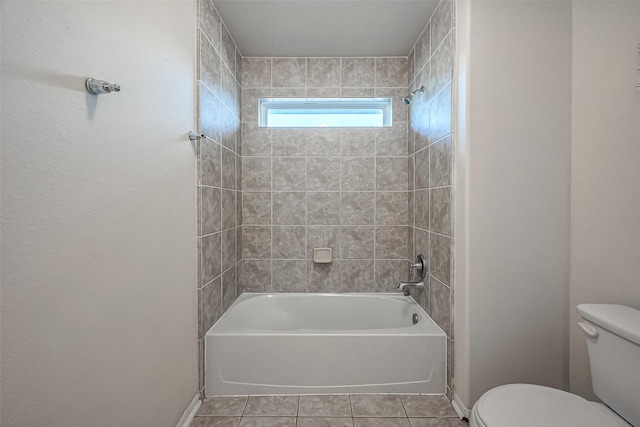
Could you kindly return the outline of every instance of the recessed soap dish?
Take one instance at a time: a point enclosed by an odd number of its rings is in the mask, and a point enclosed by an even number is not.
[[[331,263],[332,261],[332,249],[330,248],[314,248],[313,253],[313,257],[314,263]]]

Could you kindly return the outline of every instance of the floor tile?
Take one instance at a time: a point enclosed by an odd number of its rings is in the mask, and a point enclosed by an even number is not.
[[[407,395],[403,395],[401,398],[408,417],[455,417],[457,416],[450,403],[445,396],[433,395],[435,396]]]
[[[222,396],[220,397],[205,398],[201,406],[196,415],[199,416],[241,416],[247,402],[248,396],[242,396],[238,397],[232,396]]]
[[[299,396],[250,396],[244,412],[244,416],[297,416]]]
[[[349,395],[302,395],[300,398],[298,416],[303,417],[351,417],[351,409]]]
[[[399,396],[395,395],[369,394],[356,394],[351,396],[351,402],[353,414],[354,417],[406,417],[406,414]]]
[[[243,417],[240,423],[240,427],[296,427],[296,417]]]
[[[299,417],[297,420],[297,427],[353,427],[353,422],[352,418],[309,418]]]
[[[411,427],[408,418],[354,418],[354,427]]]
[[[190,427],[237,427],[240,421],[240,417],[228,417],[206,416],[204,417],[196,416],[190,425]]]
[[[469,423],[462,421],[456,417],[457,418],[410,418],[411,427],[469,427]]]

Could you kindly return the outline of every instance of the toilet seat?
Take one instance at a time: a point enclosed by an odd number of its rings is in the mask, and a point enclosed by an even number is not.
[[[552,388],[527,384],[511,384],[495,388],[485,393],[474,406],[472,413],[472,420],[480,427],[619,427],[623,426],[630,427],[623,419],[614,414],[608,415],[592,403],[576,395]]]

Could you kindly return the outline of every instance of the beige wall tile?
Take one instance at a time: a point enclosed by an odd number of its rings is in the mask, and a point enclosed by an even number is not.
[[[317,264],[312,261],[308,261],[308,292],[337,292],[341,291],[340,276],[341,264],[341,260],[335,260],[331,263],[325,264]]]
[[[242,257],[249,259],[271,259],[271,226],[243,226],[241,231],[242,235]]]
[[[298,191],[305,190],[305,177],[306,161],[304,158],[292,157],[272,157],[273,179],[273,191]]]
[[[198,238],[199,246],[199,267],[200,287],[217,277],[221,272],[221,235],[220,232]]]
[[[236,154],[232,151],[226,148],[222,148],[222,159],[221,182],[221,186],[224,188],[235,189],[236,178],[235,163]]]
[[[322,88],[331,87],[335,88],[340,86],[340,58],[307,58],[307,87],[318,87]]]
[[[451,179],[452,163],[452,139],[450,134],[448,136],[436,142],[429,147],[430,177],[431,185],[435,187],[451,185],[452,181]]]
[[[429,188],[429,164],[430,166],[429,157],[429,150],[426,148],[416,152],[415,157],[415,190]]]
[[[419,75],[418,74],[427,62],[430,56],[430,42],[431,22],[429,22],[418,39],[416,43],[415,49],[414,70],[415,75]]]
[[[221,236],[221,245],[222,263],[221,270],[224,271],[234,266],[238,260],[237,255],[237,228],[233,228],[231,229],[222,231]]]
[[[361,259],[356,260],[341,260],[341,289],[343,289],[347,292],[375,292],[374,269],[374,260],[372,259],[367,260]]]
[[[242,150],[241,152],[243,156],[267,156],[271,155],[272,145],[272,129],[258,127],[257,123],[242,123]]]
[[[307,260],[274,260],[272,265],[273,271],[273,292],[307,292]]]
[[[408,87],[407,58],[375,58],[375,83],[376,87]]]
[[[242,190],[256,191],[267,190],[271,190],[271,157],[242,157],[242,168],[243,178],[242,182],[243,186]]]
[[[341,87],[374,87],[374,58],[342,58],[341,69]]]
[[[221,282],[219,277],[199,290],[199,301],[200,301],[198,313],[199,321],[199,338],[203,337],[205,333],[209,330],[222,314],[222,301]]]
[[[200,191],[200,216],[200,235],[210,234],[221,229],[221,196],[219,188],[205,187],[199,187]]]
[[[376,134],[380,129],[362,128],[352,128],[350,129],[342,129],[341,134],[341,149],[340,154],[343,156],[371,156],[375,151],[375,144]]]
[[[222,230],[231,228],[236,227],[236,221],[237,217],[236,212],[236,190],[230,190],[222,189],[221,192],[222,216]]]
[[[365,259],[374,257],[374,227],[370,226],[342,226],[340,232],[340,258],[345,259]]]
[[[432,32],[431,46],[433,51],[438,46],[449,32],[452,24],[452,0],[442,0],[434,13],[432,20],[432,27],[431,34]]]
[[[340,226],[307,226],[307,259],[313,259],[313,248],[332,248],[334,259],[339,257],[339,249],[338,242],[339,244]]]
[[[312,225],[336,225],[340,224],[340,192],[307,192],[307,224]]]
[[[450,337],[452,332],[451,327],[451,312],[450,289],[439,281],[431,277],[430,282],[430,315],[442,330]]]
[[[271,223],[271,192],[246,192],[242,192],[242,212],[243,224],[248,225],[266,225]]]
[[[429,222],[429,206],[430,208],[429,189],[419,190],[415,191],[415,226],[428,231],[430,227]]]
[[[454,61],[453,52],[455,40],[455,35],[452,31],[446,37],[442,43],[437,48],[434,52],[434,54],[431,65],[430,93],[433,94],[437,93],[449,84],[450,84],[453,79],[453,65]]]
[[[221,20],[211,0],[203,0],[198,2],[200,7],[199,14],[199,19],[200,27],[208,39],[212,42],[214,47],[220,52],[221,34],[220,35],[221,27]]]
[[[340,89],[340,97],[356,97],[360,98],[365,97],[375,97],[375,90],[373,87],[363,88],[354,88],[344,87]]]
[[[450,238],[432,233],[430,235],[430,248],[429,255],[430,273],[437,279],[446,285],[450,285],[451,269],[451,247],[452,241]]]
[[[272,61],[272,81],[273,87],[304,87],[306,84],[306,58],[274,58]]]
[[[237,296],[237,278],[236,267],[234,266],[226,270],[222,275],[222,294],[223,314],[231,305],[235,300]]]
[[[431,103],[429,131],[429,137],[430,141],[435,141],[451,133],[452,125],[451,118],[452,110],[451,85],[446,87],[434,97]]]
[[[294,225],[305,224],[306,212],[306,192],[273,192],[273,224],[282,225]]]
[[[340,88],[336,87],[331,88],[308,88],[306,91],[306,96],[310,98],[323,98],[340,97]]]
[[[376,227],[375,238],[375,255],[377,259],[407,259],[409,255],[405,252],[407,248],[406,243],[408,239],[408,228],[405,226],[384,226],[382,227]]]
[[[408,188],[408,166],[406,157],[380,157],[376,159],[376,190],[382,191],[389,190],[402,190],[406,191]]]
[[[259,58],[242,58],[242,83],[244,87],[271,87],[271,58]]]
[[[235,74],[235,70],[236,58],[235,59],[236,48],[227,28],[223,23],[221,31],[221,47],[220,54],[224,64]]]
[[[302,156],[306,155],[306,130],[300,129],[274,129],[272,134],[273,146],[273,156]]]
[[[241,264],[241,269],[239,285],[239,292],[267,292],[271,291],[271,260],[243,260]]]
[[[340,152],[340,142],[341,129],[309,129],[307,133],[307,156],[328,156],[335,155]]]
[[[415,75],[415,66],[414,62],[415,58],[415,51],[416,50],[412,49],[409,54],[407,60],[407,66],[408,82],[409,86],[410,86],[414,79]]]
[[[376,222],[377,225],[408,225],[408,196],[406,192],[378,192],[376,195],[376,206],[375,210]]]
[[[374,184],[373,180],[374,174],[374,157],[346,157],[341,159],[341,189],[349,191],[370,191],[374,190]]]
[[[218,54],[215,50],[211,42],[204,35],[201,29],[198,34],[199,36],[199,48],[200,56],[198,69],[199,73],[198,79],[202,81],[214,94],[220,94],[220,58]]]
[[[374,214],[375,192],[341,192],[341,216],[340,220],[342,225],[374,225]]]
[[[340,190],[340,157],[313,157],[308,159],[307,166],[307,172],[306,176],[307,180],[306,185],[307,190],[314,191],[323,191]]]
[[[429,203],[430,209],[430,218],[429,227],[431,231],[448,236],[452,236],[451,223],[451,187],[442,187],[440,188],[434,188],[430,190],[430,199]]]
[[[376,261],[375,274],[376,292],[395,292],[400,281],[405,281],[409,280],[408,274],[409,270],[409,264],[407,260],[390,260],[380,259]]]
[[[407,150],[408,135],[407,130],[407,124],[403,122],[394,123],[392,127],[379,129],[375,131],[376,141],[376,145],[375,150],[376,156],[407,156]]]
[[[305,259],[306,237],[306,228],[303,226],[272,226],[272,259]]]

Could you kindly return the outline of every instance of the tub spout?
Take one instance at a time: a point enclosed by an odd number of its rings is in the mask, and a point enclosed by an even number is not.
[[[403,292],[404,294],[408,296],[409,294],[409,289],[411,288],[415,288],[421,290],[424,288],[424,283],[423,281],[413,282],[405,282],[401,281],[398,286],[397,288],[398,290]]]

